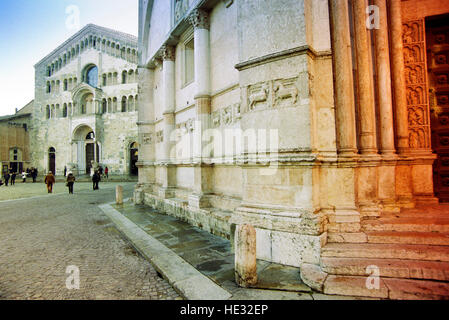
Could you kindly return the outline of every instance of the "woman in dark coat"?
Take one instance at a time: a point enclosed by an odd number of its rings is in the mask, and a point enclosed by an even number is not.
[[[66,180],[67,184],[66,184],[69,189],[69,194],[73,194],[73,191],[74,183],[76,179],[73,174],[72,172],[69,172]]]

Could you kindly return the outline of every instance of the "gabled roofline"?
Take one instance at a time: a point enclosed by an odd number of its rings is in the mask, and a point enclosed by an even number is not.
[[[137,37],[133,36],[133,35],[111,29],[93,24],[88,24],[65,41],[50,53],[34,65],[35,68],[48,60],[54,56],[61,54],[64,50],[63,49],[73,42],[79,38],[81,38],[87,33],[94,31],[100,35],[104,35],[109,36],[125,43],[128,45],[134,47],[137,51]]]

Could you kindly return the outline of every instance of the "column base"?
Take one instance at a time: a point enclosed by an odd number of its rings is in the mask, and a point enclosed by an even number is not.
[[[439,199],[435,197],[432,195],[415,195],[415,199],[416,205],[435,205],[439,204]]]
[[[159,187],[158,191],[157,189],[157,194],[159,198],[163,199],[167,199],[174,198],[175,196],[175,194],[174,189],[171,188]]]

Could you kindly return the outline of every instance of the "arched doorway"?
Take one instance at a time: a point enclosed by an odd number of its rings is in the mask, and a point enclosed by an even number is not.
[[[56,152],[55,148],[51,147],[50,146],[48,153],[48,165],[49,171],[51,171],[54,175],[56,172]]]
[[[136,164],[137,164],[138,158],[138,150],[139,146],[137,142],[135,142],[130,145],[130,174],[133,175],[138,175],[138,168]]]
[[[94,163],[98,161],[99,147],[95,140],[95,136],[93,130],[86,135],[85,142],[85,152],[86,170],[86,174],[90,174],[93,164]],[[95,149],[96,146],[96,151]]]
[[[79,174],[90,174],[93,163],[98,163],[100,160],[100,150],[94,131],[90,126],[86,125],[81,125],[74,130],[72,139],[72,143],[73,149],[72,148],[73,155],[76,160],[77,165]]]

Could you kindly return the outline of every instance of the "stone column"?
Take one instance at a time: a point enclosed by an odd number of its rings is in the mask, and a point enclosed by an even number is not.
[[[380,131],[380,147],[382,155],[391,156],[395,154],[393,117],[391,81],[389,46],[387,14],[387,9],[386,0],[374,0],[374,5],[378,6],[380,17],[380,28],[374,30],[375,42],[376,72],[377,70],[377,83],[379,107]]]
[[[194,49],[196,93],[195,91],[196,116],[194,136],[194,148],[193,152],[194,162],[194,193],[189,198],[189,205],[197,208],[208,207],[207,194],[210,193],[210,186],[211,168],[204,164],[204,158],[209,158],[211,154],[203,154],[204,146],[208,143],[201,140],[204,132],[209,129],[210,123],[210,111],[211,107],[210,86],[210,50],[209,27],[209,18],[208,13],[202,10],[196,9],[192,13],[189,19],[194,28]]]
[[[138,183],[135,190],[134,199],[136,203],[140,204],[144,203],[144,196],[145,192],[151,192],[155,182],[155,165],[154,167],[155,155],[154,116],[153,94],[154,86],[154,70],[143,67],[139,67],[139,76],[138,81],[139,95],[139,99],[134,102],[138,111],[138,119],[137,123],[138,127],[139,143],[139,158],[137,164],[138,170]]]
[[[353,86],[353,81],[350,34],[348,10],[348,1],[329,0],[330,4],[333,56],[335,86],[334,90],[335,98],[337,126],[338,151],[340,156],[347,157],[353,157],[357,152],[356,134],[355,113],[355,108]]]
[[[380,18],[379,21],[379,29],[374,29],[375,45],[375,54],[377,78],[377,88],[379,108],[380,140],[380,149],[383,161],[379,171],[378,195],[383,205],[383,211],[399,211],[396,201],[396,189],[395,168],[397,159],[396,154],[394,136],[394,129],[392,97],[390,61],[389,46],[388,21],[386,0],[374,0],[374,5],[378,6]]]
[[[358,202],[362,216],[378,216],[379,212],[379,208],[377,198],[377,173],[379,162],[379,158],[377,146],[375,105],[373,77],[372,70],[371,39],[366,24],[366,12],[367,2],[364,0],[353,1],[355,44],[356,69],[357,75],[356,79],[358,112],[360,137],[360,147],[361,159],[358,170],[357,179],[357,187]]]
[[[357,88],[360,125],[360,151],[362,155],[370,155],[377,154],[376,129],[376,122],[374,96],[374,91],[372,74],[371,43],[366,24],[366,4],[365,0],[358,0],[353,2],[354,12],[354,23],[355,39],[357,80],[356,84]]]
[[[171,197],[170,189],[172,189],[175,185],[175,172],[176,168],[172,165],[173,159],[172,154],[174,151],[174,139],[173,134],[175,127],[175,48],[168,45],[164,45],[161,50],[163,62],[162,78],[163,84],[163,152],[162,161],[163,181],[162,188],[159,193],[160,197],[167,198]]]

